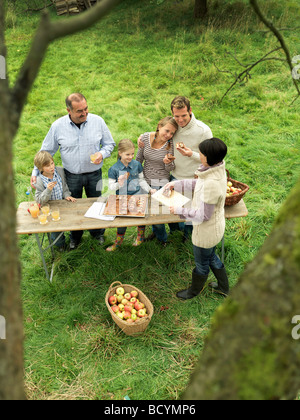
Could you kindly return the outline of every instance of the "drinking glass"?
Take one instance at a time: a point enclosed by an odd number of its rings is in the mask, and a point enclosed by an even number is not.
[[[49,216],[50,214],[50,206],[48,205],[46,205],[42,207],[41,210],[44,215]]]
[[[60,213],[59,209],[53,209],[51,213],[52,215],[52,220],[55,221],[59,221],[60,219]]]
[[[39,218],[40,224],[41,224],[43,225],[48,223],[47,216],[46,214],[41,214],[40,216],[39,214]]]

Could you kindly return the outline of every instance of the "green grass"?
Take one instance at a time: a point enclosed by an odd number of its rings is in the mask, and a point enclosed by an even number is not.
[[[291,107],[295,92],[287,66],[278,62],[265,63],[255,69],[249,84],[237,85],[220,107],[219,101],[233,80],[229,74],[221,73],[215,67],[237,73],[240,69],[234,59],[225,54],[230,50],[243,64],[255,61],[277,45],[273,36],[258,31],[264,29],[253,14],[246,1],[213,1],[209,18],[204,23],[194,23],[192,16],[192,0],[177,2],[167,0],[159,7],[149,0],[127,1],[96,26],[84,32],[51,44],[24,111],[19,132],[14,145],[14,166],[17,204],[25,200],[34,156],[38,150],[52,122],[65,113],[64,98],[73,91],[81,91],[88,99],[90,111],[103,116],[117,142],[126,137],[135,141],[141,133],[155,129],[158,121],[170,112],[170,102],[176,94],[187,95],[191,100],[194,114],[210,126],[215,136],[222,138],[228,145],[227,167],[232,177],[248,184],[250,189],[245,198],[249,213],[249,217],[227,222],[225,245],[225,264],[233,287],[244,267],[255,255],[269,233],[279,208],[299,176],[299,100]],[[123,399],[126,394],[132,399],[178,399],[186,386],[203,347],[214,312],[223,300],[207,291],[200,297],[183,303],[176,299],[175,292],[189,283],[194,264],[191,244],[182,245],[180,233],[175,235],[167,248],[162,250],[156,243],[147,243],[136,250],[131,246],[137,230],[129,228],[122,250],[109,255],[85,233],[80,248],[57,256],[53,285],[46,281],[34,237],[20,236],[19,241],[22,266],[22,289],[25,336],[25,375],[27,396],[32,399]],[[112,321],[104,302],[106,292],[113,280],[133,284],[144,291],[153,303],[155,310],[152,322],[143,336],[135,338],[125,336]],[[31,37],[38,22],[38,16],[12,14],[6,35],[8,50],[8,68],[12,84],[29,47]],[[262,1],[263,10],[280,27],[297,27],[300,7],[295,1],[279,2]],[[299,38],[294,31],[285,31],[284,35],[293,55],[300,54]],[[105,161],[104,174],[116,159],[116,151]],[[116,231],[106,231],[107,245],[113,241]],[[60,158],[58,153],[54,160],[59,164]]]

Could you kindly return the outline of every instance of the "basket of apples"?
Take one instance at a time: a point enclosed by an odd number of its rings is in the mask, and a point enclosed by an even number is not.
[[[122,329],[125,334],[132,336],[140,334],[144,332],[150,323],[153,313],[153,305],[143,292],[131,285],[118,282],[111,283],[111,285],[106,295],[105,302],[114,322]]]
[[[226,168],[227,176],[227,189],[225,202],[225,206],[229,206],[237,204],[243,197],[249,189],[249,186],[241,182],[235,180],[230,177],[229,172]]]

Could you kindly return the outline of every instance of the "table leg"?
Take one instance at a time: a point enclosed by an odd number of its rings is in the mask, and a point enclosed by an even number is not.
[[[45,273],[48,280],[49,281],[51,282],[47,266],[45,260],[44,256],[44,252],[40,241],[39,236],[38,234],[35,234],[36,241],[38,246],[41,257],[43,264]]]
[[[47,248],[43,249],[42,244],[37,233],[35,236],[39,250],[44,268],[45,273],[47,278],[50,283],[52,283],[54,271],[54,261],[55,255],[53,247],[55,244],[63,234],[63,231],[55,240],[54,242],[51,242],[51,237],[50,233],[47,233],[48,238],[49,242],[49,246]],[[47,249],[50,249],[52,254],[52,264],[50,276],[48,270],[44,256],[45,251],[49,250]]]

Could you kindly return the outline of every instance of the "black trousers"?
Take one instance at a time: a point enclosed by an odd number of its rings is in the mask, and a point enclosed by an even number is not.
[[[102,169],[89,173],[77,174],[73,174],[65,169],[66,181],[73,198],[82,198],[83,190],[84,188],[87,198],[100,197],[102,192]],[[71,231],[70,239],[78,243],[79,243],[83,234],[83,231]],[[97,239],[104,234],[105,230],[103,229],[99,229],[97,230],[90,230],[91,236]]]

